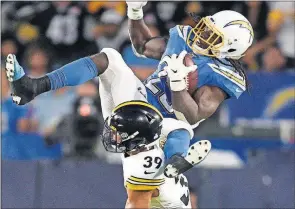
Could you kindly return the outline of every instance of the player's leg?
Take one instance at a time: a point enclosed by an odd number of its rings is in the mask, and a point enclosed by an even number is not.
[[[66,65],[42,77],[37,79],[33,79],[25,75],[23,68],[19,64],[16,59],[15,55],[9,54],[6,60],[6,72],[8,79],[11,82],[13,101],[21,105],[25,104],[29,102],[35,97],[43,93],[51,90],[55,90],[61,88],[65,86],[75,86],[86,82],[105,72],[109,68],[109,64],[118,60],[109,60],[107,56],[104,52],[102,52],[89,57],[82,58]]]
[[[127,65],[119,52],[113,49],[109,48],[104,48],[101,52],[106,54],[107,57],[110,61],[108,66],[104,72],[99,77],[100,88],[99,90],[101,99],[101,103],[103,114],[104,119],[110,115],[112,110],[118,105],[124,102],[128,101],[139,100],[146,101],[146,92],[143,83],[137,78],[133,72]]]
[[[165,169],[164,173],[166,177],[171,178],[172,178],[180,174],[185,172],[201,162],[206,158],[209,153],[211,149],[211,145],[210,141],[206,140],[200,140],[191,145],[186,153],[187,154],[183,154],[177,153],[167,160]],[[183,137],[181,138],[177,138],[179,139],[183,139]]]
[[[186,171],[203,161],[210,151],[211,147],[211,143],[206,140],[202,140],[197,142],[190,146],[189,146],[191,138],[193,137],[193,132],[191,127],[187,123],[174,119],[169,118],[164,119],[162,132],[167,138],[163,149],[165,154],[166,162],[165,170],[164,172],[165,176],[171,178],[176,176]]]
[[[102,71],[106,61],[108,61],[105,56],[100,55],[101,68],[100,70],[100,66],[95,63],[91,57],[82,58],[64,66],[59,69],[52,72],[40,78],[33,79],[25,75],[23,68],[19,64],[14,54],[8,54],[6,61],[6,71],[7,77],[11,84],[13,100],[17,103],[21,105],[25,104],[29,102],[35,97],[42,93],[60,88],[66,86],[73,86],[81,84],[86,82],[91,79],[95,77]]]

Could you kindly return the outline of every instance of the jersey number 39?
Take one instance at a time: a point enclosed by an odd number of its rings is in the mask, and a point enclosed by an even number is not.
[[[143,159],[147,162],[142,166],[146,168],[151,168],[154,164],[155,166],[155,168],[158,169],[161,167],[162,163],[162,159],[159,157],[154,157],[154,158],[150,156],[147,156]]]

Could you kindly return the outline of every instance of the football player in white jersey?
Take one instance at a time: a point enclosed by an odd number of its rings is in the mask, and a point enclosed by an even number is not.
[[[187,123],[170,118],[163,118],[162,114],[153,106],[145,102],[139,101],[132,101],[123,103],[116,107],[112,112],[111,116],[106,121],[103,136],[103,143],[107,151],[122,153],[122,157],[124,177],[124,184],[127,191],[128,197],[126,204],[126,208],[191,208],[187,178],[182,174],[174,178],[166,178],[163,173],[165,161],[165,157],[163,151],[163,144],[166,138],[173,130],[184,129],[188,131],[191,137],[193,136],[192,128]],[[207,148],[210,149],[210,143]],[[206,143],[206,140],[201,143]]]

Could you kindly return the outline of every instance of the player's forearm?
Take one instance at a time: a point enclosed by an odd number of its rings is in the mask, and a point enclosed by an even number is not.
[[[203,86],[198,88],[196,92],[191,96],[186,90],[180,91],[172,91],[172,105],[175,110],[180,112],[184,115],[186,119],[191,125],[195,125],[201,121],[208,118],[216,111],[219,106],[228,96],[224,91],[217,87],[209,86]]]
[[[131,41],[134,49],[137,56],[143,56],[149,58],[160,60],[166,48],[166,42],[167,42],[166,38],[162,37],[155,37],[153,36],[143,20],[144,19],[137,20],[133,20],[129,19],[129,32]]]
[[[203,119],[199,113],[199,107],[198,105],[191,96],[186,90],[182,90],[184,91],[171,91],[172,95],[172,103],[173,109],[183,114],[185,118],[189,123],[189,124],[193,125],[200,121],[202,119]]]
[[[131,41],[135,49],[139,54],[143,54],[144,50],[144,45],[146,42],[148,40],[153,37],[149,29],[145,23],[143,19],[137,20],[133,20],[129,19],[129,22],[128,27]]]

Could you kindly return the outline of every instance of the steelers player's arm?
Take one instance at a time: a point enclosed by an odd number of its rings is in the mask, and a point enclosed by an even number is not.
[[[146,208],[146,209],[150,208],[151,199],[152,199],[153,190],[145,190],[147,191],[141,190],[135,190],[127,189],[127,193],[128,197],[125,208],[128,209],[142,208]]]
[[[191,96],[186,90],[178,91],[171,91],[172,95],[172,105],[175,110],[182,113],[186,119],[191,125],[195,125],[200,121],[209,117],[214,113],[222,102],[227,98],[227,94],[221,89],[217,87],[211,86],[202,86]]]

